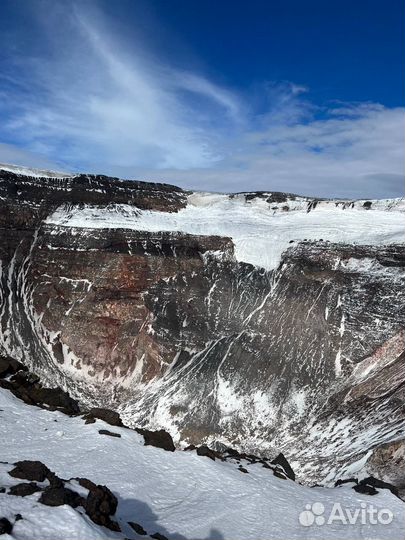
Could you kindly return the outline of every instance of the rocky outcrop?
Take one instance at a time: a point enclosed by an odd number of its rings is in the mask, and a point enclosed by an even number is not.
[[[364,466],[365,473],[381,479],[396,486],[401,497],[405,500],[405,439],[401,439],[392,441],[378,446],[373,449]]]
[[[118,502],[116,497],[106,486],[98,485],[85,478],[64,480],[55,475],[46,465],[39,461],[27,461],[16,462],[14,468],[8,473],[11,477],[29,480],[29,483],[22,483],[11,486],[8,491],[9,495],[24,497],[41,491],[38,502],[47,506],[57,506],[68,505],[75,509],[80,505],[93,522],[115,531],[121,531],[118,523],[112,519],[116,511]],[[77,491],[74,481],[87,491],[87,495],[83,496],[83,490]],[[45,486],[39,486],[36,482],[45,482],[49,484]]]
[[[10,390],[14,395],[28,404],[37,406],[51,410],[57,410],[69,415],[75,415],[79,413],[80,409],[77,401],[71,398],[68,393],[64,391],[59,387],[49,388],[43,386],[38,376],[28,372],[26,367],[14,359],[0,356],[0,387]]]
[[[115,411],[110,410],[104,408],[97,407],[90,409],[84,416],[86,423],[94,423],[97,418],[113,426],[117,426],[119,427],[123,426],[123,424],[120,415]]]
[[[13,527],[9,520],[6,518],[0,518],[0,535],[7,534],[7,535],[11,534]]]
[[[148,429],[135,428],[136,431],[144,437],[144,442],[145,446],[154,446],[161,449],[172,452],[175,451],[175,446],[172,438],[170,434],[163,429],[155,431],[147,430]]]

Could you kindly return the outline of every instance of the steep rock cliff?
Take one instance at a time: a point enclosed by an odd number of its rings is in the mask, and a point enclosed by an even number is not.
[[[179,442],[227,444],[264,453],[281,448],[295,463],[302,479],[333,480],[340,470],[361,467],[374,447],[404,437],[404,360],[405,296],[404,203],[400,200],[372,201],[329,201],[276,193],[253,193],[226,195],[187,192],[171,186],[84,175],[62,178],[34,177],[0,171],[0,255],[1,265],[0,312],[0,349],[23,360],[49,383],[61,385],[85,403],[107,405],[119,409],[129,424],[168,428]]]

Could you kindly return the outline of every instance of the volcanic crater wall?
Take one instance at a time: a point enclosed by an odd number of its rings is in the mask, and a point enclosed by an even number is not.
[[[84,175],[60,179],[26,177],[3,171],[0,175],[0,350],[24,361],[50,384],[59,384],[86,403],[118,407],[129,423],[169,429],[178,441],[221,443],[264,452],[277,446],[295,459],[307,478],[323,478],[338,457],[341,466],[353,462],[370,449],[404,436],[404,404],[405,252],[403,244],[367,246],[316,241],[293,243],[274,270],[268,270],[236,260],[233,239],[222,236],[124,229],[79,227],[48,223],[47,218],[59,207],[69,216],[70,209],[125,208],[175,213],[186,207],[188,193],[169,185],[122,181],[105,177]],[[316,211],[317,201],[308,199],[306,211]],[[281,198],[265,195],[270,208]],[[259,194],[247,194],[246,202],[263,196]],[[349,211],[354,206],[346,202],[342,211]],[[283,195],[282,204],[292,196]]]

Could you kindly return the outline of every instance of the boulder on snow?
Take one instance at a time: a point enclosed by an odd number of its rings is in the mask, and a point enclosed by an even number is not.
[[[46,388],[41,385],[39,377],[31,373],[22,370],[24,366],[13,373],[13,375],[10,380],[0,380],[0,386],[9,390],[18,398],[30,405],[34,405],[51,410],[57,410],[69,415],[75,415],[79,413],[80,409],[77,401],[70,397],[69,394],[58,387],[52,388]]]
[[[9,520],[5,518],[0,518],[0,535],[7,534],[11,534],[13,527]]]
[[[365,485],[373,487],[373,488],[386,489],[390,490],[395,496],[399,497],[399,493],[398,488],[391,484],[387,482],[382,481],[374,477],[370,476],[361,480],[358,485]]]
[[[216,457],[217,458],[222,460],[222,458],[221,454],[220,454],[214,450],[210,449],[207,445],[202,445],[197,448],[197,455],[207,457],[215,461]]]
[[[33,461],[25,460],[14,463],[15,467],[8,474],[13,477],[27,480],[32,481],[43,482],[50,475],[51,471],[44,464],[39,461]]]
[[[144,528],[140,525],[134,522],[128,522],[128,524],[137,534],[142,536],[147,535],[147,533]]]
[[[11,357],[7,356],[0,356],[0,378],[6,377],[6,376],[17,373],[19,370],[27,371],[26,367],[18,361]]]
[[[68,488],[64,487],[54,487],[50,486],[44,490],[39,500],[39,502],[45,505],[50,506],[60,506],[66,504],[74,508],[82,504],[82,499],[80,495],[74,491]]]
[[[103,408],[92,408],[89,412],[85,414],[83,418],[86,420],[86,423],[92,423],[95,419],[99,419],[104,421],[112,426],[123,427],[123,424],[119,414],[115,411]]]
[[[116,511],[118,502],[113,493],[105,486],[97,485],[91,481],[85,478],[76,478],[80,485],[88,490],[88,496],[83,498],[80,494],[66,486],[67,481],[61,479],[40,461],[26,461],[16,462],[14,468],[9,473],[12,477],[25,479],[32,481],[29,483],[22,483],[12,487],[9,490],[9,494],[13,495],[26,496],[42,489],[33,482],[38,482],[49,481],[49,486],[44,489],[39,499],[39,503],[49,506],[60,506],[66,504],[74,508],[82,505],[86,513],[95,523],[106,527],[114,531],[120,531],[120,526],[110,518]]]
[[[111,436],[112,437],[121,438],[121,434],[115,433],[105,429],[101,429],[97,432],[99,432],[99,434]]]
[[[80,485],[89,491],[87,498],[83,503],[86,513],[95,523],[106,527],[114,531],[120,531],[120,527],[115,521],[111,520],[111,516],[116,512],[118,502],[115,496],[106,486],[98,485],[87,479],[83,478],[77,478]]]
[[[284,453],[279,453],[277,457],[273,460],[272,459],[271,464],[281,466],[285,473],[287,477],[294,481],[295,481],[295,474],[292,468],[283,454]]]
[[[36,492],[41,491],[41,488],[34,482],[30,482],[28,483],[22,483],[15,485],[10,488],[8,492],[10,495],[19,496],[23,497],[31,495]]]
[[[163,429],[155,431],[151,431],[146,429],[137,428],[134,430],[143,435],[144,439],[144,444],[145,446],[149,445],[161,448],[167,451],[175,451],[175,446],[172,438],[170,434]]]
[[[353,483],[358,484],[358,480],[359,479],[351,477],[353,478],[342,479],[338,479],[335,483],[335,487],[337,487],[343,484],[348,483]]]
[[[185,449],[184,447],[184,451],[193,451],[197,449],[197,447],[193,444],[188,445]]]
[[[156,540],[168,540],[167,537],[158,532],[154,533],[155,534],[150,535],[150,537]]]
[[[285,473],[284,474],[283,469],[276,467],[273,471],[273,475],[281,479],[287,479],[287,477]]]
[[[358,484],[354,486],[353,487],[353,488],[356,492],[369,495],[376,495],[378,492],[374,487],[366,484]]]

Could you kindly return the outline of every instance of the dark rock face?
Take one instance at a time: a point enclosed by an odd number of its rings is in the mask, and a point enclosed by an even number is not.
[[[8,492],[11,495],[19,496],[24,497],[32,494],[41,490],[41,489],[36,483],[32,482],[28,483],[22,483],[11,487]]]
[[[389,483],[378,479],[373,477],[368,477],[364,479],[362,479],[359,483],[359,485],[363,485],[370,486],[376,488],[383,489],[387,489],[391,491],[395,496],[399,497],[399,491],[396,487]]]
[[[221,455],[217,452],[214,451],[207,446],[206,445],[202,445],[196,449],[196,453],[200,456],[204,456],[208,457],[214,461],[215,461],[215,458],[221,458]]]
[[[295,474],[292,468],[289,463],[285,457],[281,452],[272,462],[271,460],[271,464],[281,466],[287,477],[294,481],[295,481]]]
[[[93,420],[98,419],[102,420],[107,423],[113,426],[122,427],[123,425],[122,421],[119,414],[115,411],[107,409],[101,408],[92,408],[89,412],[84,415],[84,417],[88,423],[92,423]]]
[[[10,357],[4,356],[0,356],[0,378],[3,378],[11,374],[15,374],[19,371],[26,371],[28,368],[16,360]]]
[[[166,536],[165,536],[160,533],[157,532],[151,535],[150,536],[150,537],[156,540],[168,540]]]
[[[365,470],[368,474],[378,478],[384,479],[389,485],[395,485],[398,490],[400,496],[405,499],[405,440],[402,438],[381,445],[373,449],[373,451],[365,466]]]
[[[351,477],[351,478],[342,479],[338,479],[335,483],[335,487],[348,483],[353,483],[357,484],[358,483],[358,479],[356,478]]]
[[[120,527],[115,521],[111,520],[111,516],[116,512],[118,502],[116,498],[110,490],[105,486],[97,485],[87,479],[79,479],[79,483],[89,491],[86,501],[84,503],[84,508],[89,516],[95,523],[106,527],[114,531],[120,531]]]
[[[64,480],[60,478],[45,465],[38,461],[21,461],[16,463],[14,468],[8,474],[15,478],[21,478],[32,481],[29,483],[22,483],[12,486],[9,490],[7,494],[24,497],[39,491],[43,491],[42,492],[37,502],[47,506],[60,506],[66,504],[74,508],[82,506],[89,517],[97,524],[102,525],[114,531],[120,531],[120,527],[112,518],[116,511],[118,502],[114,494],[105,486],[97,485],[91,481],[85,478],[71,479],[78,481],[81,486],[88,490],[87,497],[84,497],[71,488],[73,487],[69,480]],[[37,485],[35,482],[43,482],[49,480],[49,486],[44,488]]]
[[[11,534],[13,528],[12,525],[8,519],[4,518],[0,518],[0,535],[7,534]]]
[[[27,368],[20,369],[21,364],[14,360],[8,359],[2,366],[6,366],[3,377],[10,373],[14,373],[9,380],[1,380],[1,373],[0,376],[0,386],[9,390],[17,397],[23,400],[26,404],[34,405],[51,410],[58,410],[68,415],[75,415],[79,413],[80,409],[77,401],[71,398],[68,393],[58,387],[54,388],[49,388],[43,387],[38,377],[31,373],[27,373]]]
[[[378,492],[374,487],[367,484],[360,483],[360,484],[353,486],[353,489],[357,492],[363,494],[372,495],[376,495]]]
[[[100,407],[119,409],[125,423],[150,428],[165,427],[174,436],[196,446],[216,440],[245,452],[275,454],[275,448],[287,454],[299,478],[321,481],[331,468],[359,458],[368,450],[404,436],[405,366],[405,251],[403,245],[367,246],[294,241],[275,270],[270,271],[235,261],[233,241],[224,237],[113,228],[105,229],[54,225],[45,221],[61,205],[67,214],[79,208],[107,208],[114,212],[128,212],[117,205],[129,205],[131,209],[176,213],[187,205],[187,193],[171,186],[83,175],[66,179],[28,178],[0,171],[0,352],[17,358],[40,376],[45,386],[58,386],[80,400],[85,408]],[[245,193],[246,201],[262,200],[263,204],[286,206],[297,198],[288,194]],[[23,399],[32,400],[20,375],[15,381],[0,380],[5,387],[18,384]],[[320,200],[308,198],[304,212],[318,212]],[[69,407],[53,400],[58,398],[48,395],[49,407]],[[344,212],[350,211],[353,201],[341,203]],[[371,216],[375,203],[360,210]],[[0,372],[12,374],[4,363],[0,363]],[[101,417],[91,412],[86,421]],[[107,423],[121,425],[121,418]]]
[[[120,438],[121,436],[120,434],[109,431],[110,430],[101,429],[100,431],[99,429],[99,434],[106,435],[113,437]]]
[[[274,476],[275,476],[281,479],[287,479],[287,477],[283,472],[281,469],[275,469],[273,472]]]
[[[50,506],[60,506],[66,504],[74,508],[75,508],[81,504],[82,500],[80,496],[75,492],[65,487],[49,487],[44,490],[40,497],[39,502],[45,505]]]
[[[128,522],[128,523],[133,530],[139,535],[147,535],[147,533],[142,526],[136,523],[132,522]]]
[[[164,449],[164,450],[173,452],[175,450],[175,446],[172,438],[170,434],[164,430],[152,431],[144,429],[139,428],[135,428],[137,432],[144,436],[145,446],[149,445]]]
[[[51,472],[44,464],[38,461],[32,461],[26,460],[15,463],[15,468],[10,471],[9,475],[13,477],[32,481],[43,482],[47,479]]]

